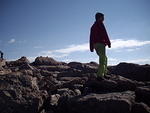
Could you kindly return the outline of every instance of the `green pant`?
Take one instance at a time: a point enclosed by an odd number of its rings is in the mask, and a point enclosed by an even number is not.
[[[107,74],[107,61],[106,52],[105,45],[101,43],[97,43],[93,45],[95,46],[94,47],[98,56],[99,56],[99,65],[98,69],[97,76],[101,76],[102,77]]]

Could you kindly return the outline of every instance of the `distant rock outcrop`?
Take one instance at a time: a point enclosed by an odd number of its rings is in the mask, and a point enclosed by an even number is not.
[[[121,63],[116,66],[110,67],[110,69],[109,69],[112,74],[115,74],[120,75],[133,80],[144,81],[150,81],[150,75],[149,77],[150,73],[150,65],[146,64],[148,65],[141,65],[130,63]]]
[[[15,61],[8,61],[7,64],[9,67],[22,66],[20,65],[29,64],[30,63],[28,59],[24,56],[19,59]]]
[[[6,61],[0,62],[0,113],[150,113],[150,92],[149,69],[149,65],[141,65],[125,63],[122,63],[116,66],[112,66],[108,68],[109,72],[108,76],[103,80],[97,80],[96,75],[98,64],[94,62],[86,63],[74,62],[66,63],[57,61],[52,58],[46,57],[37,57],[33,63],[30,63],[26,57],[23,57],[15,61]]]
[[[7,68],[6,64],[6,60],[0,58],[0,75],[3,75],[11,72],[11,69]]]
[[[33,63],[35,65],[61,65],[62,63],[57,61],[50,57],[45,57],[39,56],[41,57],[37,57]]]
[[[5,66],[6,65],[6,61],[5,60],[0,58],[0,67]]]

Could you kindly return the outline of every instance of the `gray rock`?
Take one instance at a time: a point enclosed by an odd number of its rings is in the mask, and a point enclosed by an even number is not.
[[[51,105],[57,105],[58,103],[58,99],[59,101],[60,95],[58,94],[53,94],[55,95],[51,95],[51,102],[50,100]]]
[[[91,92],[93,92],[97,93],[95,92],[99,93],[108,92],[117,91],[117,86],[118,86],[117,82],[110,80],[104,80],[100,81],[96,80],[88,80],[90,81],[86,82],[85,87],[87,87],[91,89]]]
[[[0,58],[0,67],[2,67],[6,65],[6,60]]]
[[[30,64],[26,63],[24,64],[23,64],[18,68],[21,70],[34,70],[34,66],[33,68]]]
[[[71,90],[68,88],[64,88],[60,89],[57,89],[57,93],[61,95],[62,96],[72,97],[75,96],[82,94],[81,93],[79,90],[75,89],[76,90]]]
[[[70,90],[68,89],[70,88],[63,88],[61,89],[57,89],[57,93],[61,95],[62,95]]]
[[[136,83],[133,81],[124,77],[117,75],[112,75],[110,79],[111,80],[115,81],[116,83],[117,81],[118,87],[117,86],[118,91],[134,90],[133,91],[136,89]]]
[[[61,65],[62,63],[57,61],[50,57],[45,57],[39,56],[41,57],[37,57],[33,63],[33,65]]]
[[[136,96],[136,101],[141,102],[143,102],[150,106],[150,86],[142,86],[144,87],[140,87],[136,88],[135,92]]]
[[[42,104],[43,102],[42,98],[43,94],[40,92],[38,87],[37,84],[36,78],[35,78],[31,76],[23,75],[19,72],[18,73],[14,73],[3,76],[0,77],[0,112],[3,113],[37,113],[37,112],[39,108]]]
[[[104,80],[97,79],[97,75],[96,75],[98,64],[93,62],[89,63],[72,62],[68,63],[59,62],[49,57],[37,57],[33,63],[29,63],[28,59],[25,56],[15,61],[6,62],[6,65],[0,67],[0,113],[86,113],[138,113],[140,112],[145,113],[149,113],[149,105],[150,107],[149,99],[150,91],[148,73],[149,75],[149,65],[138,65],[134,64],[122,63],[116,66],[112,66],[108,67],[110,75],[105,76]],[[135,81],[136,80],[142,80],[144,81]],[[136,103],[138,102],[144,102],[142,103]],[[145,83],[145,78],[147,80]]]
[[[70,81],[76,79],[80,79],[80,77],[59,77],[58,80],[63,81]]]
[[[81,91],[78,89],[74,89],[75,95],[77,96],[81,95]]]
[[[75,62],[71,62],[67,64],[69,65],[68,66],[74,69],[81,70],[83,74],[84,73],[95,73],[97,70],[97,66],[94,66],[97,64],[91,63],[85,63]]]
[[[132,108],[131,113],[150,113],[150,109],[146,104],[142,103],[135,103]]]
[[[63,113],[67,112],[68,113],[130,113],[132,104],[132,101],[134,101],[134,92],[124,92],[120,93],[116,93],[100,94],[91,94],[83,96],[80,96],[68,99],[68,103],[64,103],[61,107],[61,105],[60,103],[58,107],[60,107],[59,112]]]
[[[150,81],[150,75],[149,77],[150,73],[150,65],[146,64],[148,65],[141,65],[130,63],[121,63],[116,66],[112,68],[110,67],[109,71],[113,74],[120,75],[133,80],[144,81]]]
[[[83,69],[85,65],[81,64],[83,63],[77,62],[72,62],[68,63],[68,65],[69,67],[81,70]]]
[[[30,63],[28,59],[27,58],[23,56],[24,57],[22,57],[19,59],[15,61],[10,61],[6,63],[8,67],[13,67],[20,66],[25,64],[29,64]]]
[[[62,65],[53,65],[51,66],[47,65],[44,65],[40,66],[36,66],[37,68],[41,70],[45,70],[50,72],[54,72],[59,71],[59,72],[68,71],[68,70],[70,67]]]

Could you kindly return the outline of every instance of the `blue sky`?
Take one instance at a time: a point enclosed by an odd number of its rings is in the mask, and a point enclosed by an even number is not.
[[[112,48],[110,49],[107,48],[108,62],[109,65],[117,64],[120,62],[132,62],[140,64],[150,63],[150,51],[149,53],[150,45],[150,6],[149,8],[150,2],[149,0],[0,0],[0,50],[2,50],[6,59],[11,60],[17,59],[23,56],[27,56],[32,62],[36,56],[47,56],[55,58],[56,60],[68,62],[72,61],[87,62],[94,61],[98,62],[98,57],[95,52],[91,53],[89,50],[89,38],[90,28],[95,21],[94,16],[96,12],[101,12],[105,14],[105,19],[104,23],[106,27],[107,31],[112,43]]]

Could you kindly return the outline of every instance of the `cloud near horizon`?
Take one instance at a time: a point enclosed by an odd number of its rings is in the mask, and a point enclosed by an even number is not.
[[[118,39],[114,39],[116,40],[111,40],[112,46],[111,50],[112,49],[120,49],[125,48],[138,47],[150,44],[150,41],[146,41],[132,40],[126,40]]]
[[[150,58],[136,59],[128,60],[120,61],[119,59],[115,58],[109,58],[108,61],[108,65],[116,65],[120,63],[121,62],[133,63],[140,64],[150,64]],[[61,61],[68,63],[74,61],[73,59],[65,59]],[[30,62],[34,62],[34,61],[36,57],[27,57]],[[94,60],[93,61],[98,63],[97,60],[98,62],[98,58],[97,58]],[[12,59],[9,61],[18,60],[16,59]],[[77,62],[81,62],[83,61],[79,61]],[[86,61],[86,63],[87,63],[87,62]]]
[[[56,58],[59,58],[67,56],[72,53],[75,52],[80,52],[89,51],[89,43],[85,43],[81,44],[78,44],[70,45],[63,49],[50,50],[46,51],[42,51],[37,55],[44,56],[48,56]],[[107,50],[127,49],[127,51],[132,51],[137,50],[137,48],[137,46],[139,50],[139,47],[146,45],[149,45],[150,43],[150,41],[146,41],[132,40],[131,40],[116,39],[112,40],[111,41],[112,44],[110,49]],[[135,46],[136,48],[134,48]]]
[[[40,56],[46,56],[56,58],[59,60],[59,59],[63,58],[62,62],[63,61],[69,62],[74,61],[74,60],[68,57],[69,58],[64,58],[70,55],[71,53],[78,52],[90,51],[89,48],[89,43],[84,43],[82,44],[78,44],[70,45],[62,49],[50,50],[46,51],[42,51],[37,55]],[[112,42],[112,46],[109,50],[108,48],[109,51],[113,50],[123,52],[119,50],[122,49],[123,49],[127,51],[127,52],[131,52],[137,50],[141,49],[139,48],[146,45],[150,45],[150,41],[131,40],[115,39],[110,41]],[[111,58],[107,59],[109,60],[109,65],[115,65],[119,63],[120,62],[136,63],[145,64],[150,64],[150,58],[139,58],[126,60],[122,60],[118,58]],[[30,57],[31,58],[29,58],[32,62],[35,57]],[[96,57],[94,61],[97,62],[98,60]],[[81,62],[83,61],[78,61]]]
[[[143,58],[137,59],[139,58],[135,59],[127,60],[122,60],[115,58],[109,58],[108,61],[109,65],[115,65],[121,62],[133,63],[140,64],[150,64],[150,58]]]
[[[13,38],[9,40],[8,43],[11,44],[16,42],[17,41]]]
[[[143,59],[136,59],[125,61],[123,62],[132,63],[136,63],[145,64],[149,64],[150,62],[150,58],[147,58]]]

